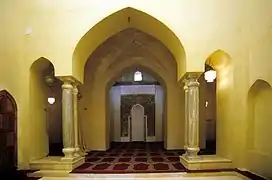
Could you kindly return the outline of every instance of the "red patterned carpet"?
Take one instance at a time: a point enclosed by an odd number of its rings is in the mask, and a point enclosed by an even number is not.
[[[183,150],[169,151],[164,150],[163,143],[160,142],[152,143],[134,142],[132,143],[112,143],[110,150],[103,152],[90,152],[86,157],[86,162],[82,165],[75,169],[72,173],[134,173],[145,172],[143,173],[152,172],[183,172],[186,170],[179,161],[179,156],[185,152]]]

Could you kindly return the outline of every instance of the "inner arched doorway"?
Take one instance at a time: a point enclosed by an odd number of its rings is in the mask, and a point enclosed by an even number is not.
[[[17,107],[16,103],[14,99],[6,90],[2,90],[1,92],[0,90],[0,143],[1,165],[5,166],[6,168],[7,166],[16,167],[17,165]]]
[[[131,67],[117,79],[115,79],[113,83],[109,82],[109,86],[107,87],[108,95],[107,99],[108,105],[107,115],[108,114],[107,120],[110,127],[108,136],[113,145],[117,142],[158,142],[163,143],[165,139],[165,126],[166,118],[165,114],[166,102],[166,90],[165,83],[160,80],[157,80],[155,75],[148,73],[146,68],[137,66],[138,67]]]

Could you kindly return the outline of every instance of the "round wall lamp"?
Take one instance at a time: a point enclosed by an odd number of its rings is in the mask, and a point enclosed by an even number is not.
[[[216,71],[214,70],[209,70],[204,73],[204,77],[207,82],[214,82],[214,81],[216,78]]]

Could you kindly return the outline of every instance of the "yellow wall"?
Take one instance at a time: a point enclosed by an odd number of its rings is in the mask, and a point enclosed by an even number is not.
[[[271,29],[271,11],[272,1],[264,0],[256,1],[240,0],[242,1],[227,0],[223,1],[211,0],[206,1],[192,0],[179,1],[175,0],[151,0],[147,2],[143,0],[133,1],[134,0],[108,2],[102,0],[98,1],[93,0],[87,1],[69,1],[63,0],[55,1],[29,0],[27,4],[17,0],[2,0],[0,4],[0,21],[2,25],[0,31],[0,46],[1,52],[0,81],[1,89],[6,89],[14,96],[18,106],[18,118],[19,168],[28,167],[28,161],[33,158],[28,143],[32,132],[30,127],[29,102],[30,98],[29,91],[29,69],[34,60],[44,56],[54,64],[57,76],[68,75],[73,75],[82,81],[84,64],[88,55],[106,38],[127,27],[127,15],[131,15],[131,26],[151,33],[167,45],[177,61],[178,67],[177,73],[179,78],[184,71],[203,71],[205,59],[218,49],[221,49],[231,57],[233,81],[231,86],[222,89],[218,88],[217,120],[223,119],[217,129],[219,154],[233,160],[235,167],[246,167],[245,143],[246,137],[246,128],[248,123],[247,114],[247,94],[250,87],[257,78],[263,79],[268,82],[272,81],[271,60],[272,56],[271,45],[272,40]],[[165,28],[146,16],[138,16],[144,19],[137,19],[138,11],[124,11],[113,17],[113,21],[103,24],[95,31],[91,30],[92,38],[82,38],[91,28],[101,20],[111,14],[126,7],[131,7],[144,12],[156,18],[170,28],[178,38],[182,45],[173,46],[173,44],[179,44],[173,36]],[[32,34],[26,35],[25,31],[29,26],[32,30]],[[78,51],[74,51],[79,41],[81,47]],[[33,107],[31,111],[38,112],[38,107]],[[103,96],[97,97],[101,102],[105,100]],[[104,118],[101,111],[97,119]],[[186,54],[181,53],[184,46]],[[36,154],[44,154],[43,150]],[[138,22],[149,22],[144,24]],[[168,35],[163,37],[163,33]],[[174,127],[166,127],[170,129]]]
[[[270,137],[271,125],[271,121],[270,119],[272,114],[270,109],[272,100],[272,90],[270,85],[266,82],[262,80],[257,80],[250,89],[248,96],[248,120],[246,145],[247,167],[250,170],[259,174],[261,174],[266,177],[272,178],[271,168],[272,166],[272,144],[269,140],[271,136]]]

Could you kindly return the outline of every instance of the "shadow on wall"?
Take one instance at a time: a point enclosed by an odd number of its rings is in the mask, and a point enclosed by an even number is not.
[[[246,140],[247,142],[246,150],[247,154],[247,160],[246,164],[248,169],[262,176],[272,178],[272,173],[271,169],[272,165],[272,151],[271,134],[272,120],[271,122],[272,113],[271,109],[272,105],[272,89],[269,83],[263,80],[258,79],[251,87],[248,94],[248,113],[247,138]]]
[[[203,73],[199,78],[200,85],[199,88],[199,137],[200,149],[205,149],[208,154],[216,154],[216,79],[212,82],[207,82],[204,77]]]

